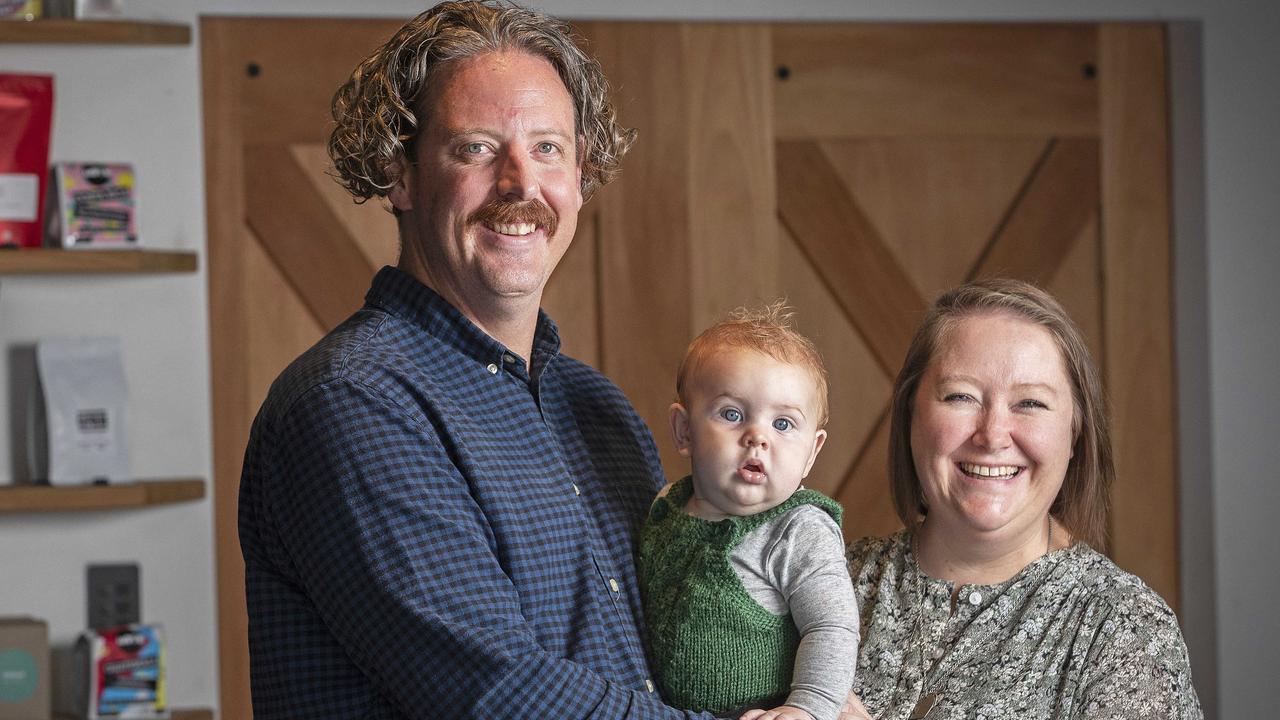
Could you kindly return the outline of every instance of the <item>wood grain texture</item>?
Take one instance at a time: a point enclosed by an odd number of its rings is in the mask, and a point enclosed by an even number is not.
[[[621,178],[601,190],[593,201],[599,208],[601,370],[623,389],[655,436],[667,474],[677,477],[687,472],[687,463],[676,454],[667,429],[668,408],[674,397],[674,377],[686,345],[696,332],[691,320],[693,291],[689,257],[692,238],[690,224],[690,169],[686,98],[683,90],[686,71],[684,33],[675,23],[600,23],[575,26],[589,38],[613,87],[621,123],[639,130],[639,140],[624,161]]]
[[[820,145],[848,189],[923,298],[928,301],[965,280],[974,260],[988,244],[1044,152],[1047,140],[1039,138],[967,137],[874,137],[824,140]]]
[[[1152,24],[1106,24],[1099,28],[1102,145],[1103,251],[1107,361],[1105,371],[1116,423],[1112,426],[1118,476],[1113,493],[1112,555],[1120,566],[1139,575],[1177,610],[1178,590],[1178,525],[1175,385],[1173,372],[1171,254],[1165,35],[1163,26]]]
[[[284,368],[321,338],[326,330],[293,289],[283,272],[266,253],[258,241],[246,228],[247,239],[243,247],[242,267],[244,274],[244,293],[248,309],[244,319],[246,326],[246,344],[240,352],[253,359],[244,382],[248,407],[259,408],[265,399],[272,383]]]
[[[1073,139],[1067,138],[1053,141],[999,228],[991,243],[969,275],[974,279],[990,277],[1015,277],[1042,285],[1047,283],[1069,252],[1085,225],[1096,220],[1099,203],[1099,158],[1098,141],[1089,138]]]
[[[198,500],[205,496],[205,481],[197,478],[151,480],[105,485],[56,486],[40,485],[12,485],[0,486],[0,513],[12,513],[90,511],[129,508],[137,508]]]
[[[842,526],[846,541],[869,536],[885,536],[901,528],[902,524],[895,513],[889,488],[888,461],[888,413],[886,409],[868,440],[835,497],[845,509],[846,519]]]
[[[596,227],[598,222],[596,207],[592,204],[584,208],[579,215],[574,239],[550,277],[542,297],[542,308],[555,320],[560,332],[562,353],[600,369],[600,327],[598,269],[598,244]]]
[[[399,29],[404,21],[346,19],[341,21],[258,17],[227,20],[237,23],[241,52],[234,56],[218,58],[228,73],[240,81],[241,100],[247,116],[257,118],[256,122],[246,128],[246,143],[279,145],[324,142],[332,127],[330,107],[333,94],[350,75],[357,64]],[[257,69],[256,75],[248,72],[251,64]]]
[[[12,21],[0,21],[0,43],[23,44],[115,44],[138,45],[189,45],[191,40],[191,29],[189,25],[170,23],[102,20],[84,21],[65,19],[42,19],[30,22]]]
[[[780,241],[778,273],[783,293],[795,313],[795,328],[816,344],[828,373],[829,421],[827,427],[829,437],[804,485],[835,496],[878,421],[882,409],[889,399],[890,381],[810,261],[803,253],[784,226],[778,223]],[[857,521],[863,511],[854,507],[845,507],[851,523]]]
[[[1093,26],[1082,24],[947,24],[774,24],[774,59],[778,69],[786,68],[786,78],[776,81],[777,137],[787,139],[890,135],[977,135],[1092,136],[1098,133],[1096,83],[1083,69],[1097,61]]]
[[[213,496],[218,619],[219,705],[223,718],[251,718],[247,622],[245,607],[244,568],[239,546],[237,525],[239,477],[254,407],[249,406],[247,391],[250,359],[244,351],[247,346],[247,306],[242,284],[244,280],[243,253],[244,232],[242,117],[239,89],[241,69],[228,60],[243,52],[236,41],[244,21],[205,18],[200,23],[205,152],[206,222],[210,325],[210,355],[213,451]]]
[[[779,294],[776,193],[774,163],[772,81],[770,73],[770,33],[767,25],[709,23],[684,25],[681,34],[687,114],[684,124],[689,172],[687,189],[689,206],[690,321],[695,333],[723,317],[736,307],[770,301]]]
[[[198,255],[190,251],[166,251],[142,249],[120,250],[70,250],[35,248],[25,248],[20,250],[12,249],[0,250],[0,275],[39,274],[115,274],[138,273],[183,273],[196,272],[198,265]]]
[[[245,200],[247,221],[264,249],[289,281],[291,286],[325,329],[333,328],[361,306],[375,270],[359,247],[352,242],[339,220],[313,188],[311,183],[286,146],[248,146],[245,151]]]
[[[1100,218],[1095,217],[1082,228],[1069,253],[1063,259],[1050,279],[1043,285],[1062,305],[1081,332],[1092,355],[1101,368],[1107,356],[1104,335],[1103,305],[1105,292],[1102,277]]]
[[[312,188],[338,220],[347,237],[364,255],[371,268],[397,264],[399,255],[399,236],[397,223],[385,199],[375,198],[363,203],[356,203],[346,189],[331,176],[333,166],[324,144],[318,143],[289,145],[291,156],[309,181]]]
[[[779,212],[783,222],[806,254],[876,357],[886,375],[895,375],[912,336],[915,322],[926,306],[906,274],[886,247],[882,238],[847,191],[828,159],[815,142],[785,141],[780,143],[777,152]]]

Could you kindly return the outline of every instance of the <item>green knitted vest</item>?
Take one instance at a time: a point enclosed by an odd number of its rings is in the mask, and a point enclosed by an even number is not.
[[[709,521],[688,515],[683,509],[692,492],[691,477],[685,477],[654,502],[640,534],[638,570],[647,628],[647,650],[658,687],[667,702],[678,707],[722,713],[785,696],[789,690],[799,635],[790,615],[774,616],[750,597],[730,563],[730,553],[750,531],[802,504],[812,504],[826,511],[839,523],[843,512],[839,504],[815,490],[800,489],[784,503],[756,515]]]

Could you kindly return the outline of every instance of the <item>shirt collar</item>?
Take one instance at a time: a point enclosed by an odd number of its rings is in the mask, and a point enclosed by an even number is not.
[[[507,356],[519,358],[518,354],[487,334],[436,292],[409,274],[395,267],[385,266],[377,273],[365,298],[366,305],[379,308],[422,328],[435,339],[486,365],[492,364],[529,382],[530,374],[524,363],[508,361]],[[560,342],[557,325],[540,308],[532,349],[532,362],[527,365],[535,381],[560,351]]]

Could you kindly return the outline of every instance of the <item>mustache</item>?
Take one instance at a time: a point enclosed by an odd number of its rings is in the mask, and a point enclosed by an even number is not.
[[[473,212],[468,219],[469,223],[485,225],[531,223],[544,229],[548,237],[554,236],[558,225],[558,217],[549,206],[537,199],[515,202],[502,199],[495,199]]]

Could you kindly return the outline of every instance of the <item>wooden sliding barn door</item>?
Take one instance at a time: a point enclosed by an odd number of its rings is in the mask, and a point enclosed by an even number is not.
[[[744,302],[786,295],[799,312],[799,324],[820,346],[832,377],[830,437],[809,481],[843,502],[847,536],[888,533],[900,525],[893,514],[886,481],[887,413],[892,382],[922,311],[937,294],[968,279],[1001,275],[1032,280],[1056,294],[1079,324],[1104,371],[1113,411],[1118,477],[1114,491],[1111,555],[1177,606],[1177,524],[1164,28],[1154,24],[599,24],[583,25],[620,95],[622,120],[639,128],[640,142],[600,201],[601,343],[603,369],[626,388],[659,437],[669,474],[685,471],[661,429],[683,343],[715,317]]]
[[[1111,554],[1177,606],[1176,489],[1163,27],[1155,25],[581,23],[576,26],[606,67],[625,123],[641,131],[619,179],[584,208],[573,245],[553,277],[543,304],[561,326],[567,352],[600,368],[625,390],[655,433],[669,476],[687,471],[669,442],[665,416],[684,346],[701,328],[737,305],[785,296],[798,311],[798,324],[821,348],[831,374],[831,434],[809,483],[842,500],[850,537],[895,530],[885,471],[887,407],[892,379],[922,309],[940,292],[969,278],[1006,274],[1037,281],[1060,298],[1083,329],[1104,370],[1112,402],[1118,467]],[[222,717],[249,718],[243,575],[234,519],[240,466],[250,424],[271,380],[289,361],[357,307],[374,271],[396,259],[395,222],[377,201],[357,207],[325,173],[329,98],[357,61],[399,28],[399,21],[220,19],[202,20],[208,209]]]

